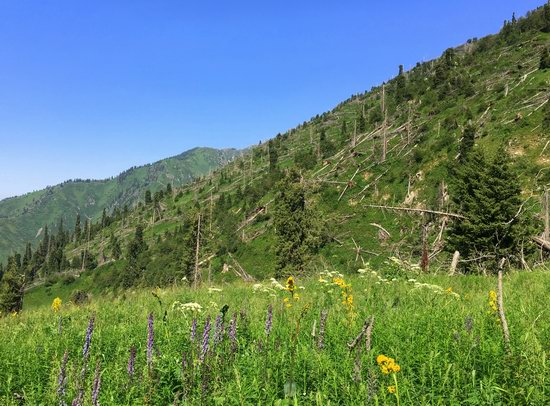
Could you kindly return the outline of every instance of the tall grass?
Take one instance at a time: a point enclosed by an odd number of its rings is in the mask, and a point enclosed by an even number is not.
[[[511,334],[511,353],[505,353],[498,319],[489,305],[489,291],[496,287],[495,278],[468,276],[417,276],[417,282],[400,275],[393,281],[369,272],[345,278],[345,297],[341,282],[296,279],[295,296],[268,283],[258,286],[240,283],[195,291],[185,288],[129,292],[117,300],[98,299],[81,308],[64,303],[56,314],[49,306],[0,319],[0,405],[33,404],[69,404],[84,389],[83,404],[124,405],[212,404],[364,404],[397,404],[396,394],[390,392],[397,380],[400,405],[451,404],[481,405],[518,404],[544,405],[550,397],[550,366],[547,359],[550,348],[550,317],[547,296],[550,291],[550,275],[542,272],[516,273],[504,278],[504,297]],[[372,315],[376,320],[368,349],[363,339],[350,351],[350,345]],[[381,354],[394,358],[401,370],[395,375],[384,375],[375,359]],[[200,303],[202,311],[185,303]],[[196,330],[193,340],[191,335],[193,324]],[[64,328],[59,329],[59,314]],[[93,335],[89,334],[93,319]]]

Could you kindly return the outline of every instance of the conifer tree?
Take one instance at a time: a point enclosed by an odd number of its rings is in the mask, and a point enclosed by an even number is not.
[[[276,238],[275,252],[277,257],[276,268],[276,276],[280,277],[293,275],[303,272],[311,254],[315,252],[322,243],[321,226],[316,223],[315,215],[306,202],[306,190],[304,185],[301,181],[300,175],[296,171],[291,171],[280,181],[277,187],[278,191],[274,213],[274,223]]]
[[[273,173],[277,171],[278,153],[277,149],[273,140],[269,140],[268,144],[269,164],[269,171]]]
[[[75,224],[74,235],[74,239],[77,244],[80,241],[81,237],[81,222],[80,213],[78,213],[76,217]]]
[[[550,69],[550,49],[548,48],[544,48],[542,52],[539,67],[539,69],[543,70],[548,69]]]
[[[550,102],[546,104],[543,114],[544,114],[542,124],[542,128],[547,131],[550,130]]]
[[[112,257],[116,260],[120,259],[122,255],[122,251],[120,243],[117,237],[113,234],[111,234],[110,243]]]
[[[334,153],[335,147],[333,143],[329,140],[327,139],[326,134],[324,129],[320,131],[319,140],[319,146],[322,159],[323,158],[327,158],[333,155]]]
[[[17,266],[15,257],[9,257],[7,268],[2,278],[0,285],[0,311],[3,315],[14,312],[17,312],[21,310],[23,302],[24,284],[24,278]]]
[[[152,197],[151,192],[150,190],[146,190],[145,193],[145,205],[148,205],[152,203]]]
[[[524,216],[521,209],[520,186],[519,178],[510,165],[510,159],[505,150],[501,148],[493,159],[488,159],[482,151],[476,150],[472,151],[462,167],[458,169],[453,184],[452,197],[456,211],[463,215],[466,219],[456,221],[451,228],[448,236],[449,248],[460,252],[464,258],[480,258],[479,264],[491,264],[494,270],[501,258],[506,258],[512,261],[519,258],[519,252],[523,241],[528,241],[527,235],[531,232],[529,222]]]
[[[460,144],[459,153],[460,153],[459,158],[459,162],[463,163],[467,160],[468,156],[473,148],[475,144],[475,140],[476,130],[475,126],[470,122],[464,128],[462,140]]]
[[[141,256],[148,248],[144,240],[143,231],[143,226],[139,225],[136,228],[133,239],[128,246],[127,259],[127,265],[122,276],[122,286],[126,288],[134,286],[141,276],[144,265]]]

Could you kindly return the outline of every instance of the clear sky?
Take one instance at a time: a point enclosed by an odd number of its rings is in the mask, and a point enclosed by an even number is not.
[[[526,0],[304,1],[162,1],[116,0],[100,1],[0,0],[0,199],[55,184],[70,178],[102,178],[114,175],[127,168],[177,154],[195,146],[244,147],[266,139],[334,106],[352,94],[365,90],[395,75],[399,64],[411,67],[417,62],[437,57],[448,47],[458,45],[470,38],[496,32],[514,11],[519,15],[542,4],[545,0]]]

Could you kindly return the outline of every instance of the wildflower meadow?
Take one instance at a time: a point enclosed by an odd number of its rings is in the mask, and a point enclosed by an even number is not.
[[[0,319],[0,404],[5,405],[233,405],[268,404],[359,405],[448,405],[547,404],[550,397],[550,366],[547,359],[550,348],[550,319],[547,295],[550,290],[550,275],[540,272],[507,274],[504,279],[504,304],[510,330],[510,349],[506,349],[496,308],[496,278],[479,276],[385,275],[364,268],[351,276],[325,271],[313,277],[253,283],[239,282],[191,289],[183,286],[164,289],[131,291],[117,297],[92,298],[89,304],[77,306],[57,297],[48,303]]]

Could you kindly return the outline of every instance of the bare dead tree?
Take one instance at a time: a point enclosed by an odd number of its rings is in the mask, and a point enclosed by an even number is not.
[[[510,337],[508,325],[507,320],[505,314],[503,302],[503,266],[505,261],[505,257],[500,261],[498,273],[497,294],[497,304],[499,317],[502,330],[503,334],[503,338],[506,351],[510,353]]]
[[[200,277],[199,272],[199,266],[200,268],[199,261],[200,244],[201,220],[201,214],[199,211],[198,218],[197,227],[196,240],[195,261],[195,265],[193,279],[193,288],[197,288],[198,286]]]

